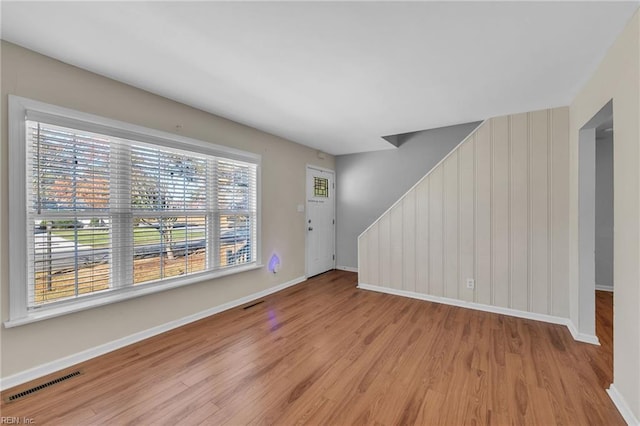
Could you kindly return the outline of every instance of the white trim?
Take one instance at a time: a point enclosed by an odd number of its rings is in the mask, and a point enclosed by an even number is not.
[[[613,292],[614,290],[614,288],[612,284],[604,285],[600,285],[596,284],[595,287],[596,290],[609,292]]]
[[[566,319],[567,323],[565,324],[571,333],[574,340],[595,345],[599,346],[600,344],[599,340],[597,336],[584,333],[580,333],[574,323],[570,319]]]
[[[454,306],[505,315],[567,326],[574,340],[595,345],[599,345],[599,341],[597,337],[576,332],[576,328],[569,318],[560,317],[494,306],[444,297],[430,295],[408,291],[394,289],[361,283],[356,287],[361,289],[389,294]]]
[[[626,422],[630,426],[640,426],[640,420],[636,417],[627,403],[625,399],[622,395],[617,389],[614,384],[611,384],[608,390],[606,390],[610,398]]]
[[[9,243],[12,248],[9,261],[9,318],[3,325],[8,328],[62,315],[202,281],[262,267],[261,260],[261,155],[136,125],[17,96],[9,95],[9,204]],[[256,169],[256,226],[254,242],[256,257],[253,262],[244,266],[211,269],[202,273],[162,280],[137,286],[130,286],[131,281],[113,278],[124,278],[118,262],[113,262],[112,291],[99,292],[68,300],[54,302],[28,309],[27,288],[33,278],[29,274],[29,258],[27,251],[27,236],[33,232],[33,222],[29,223],[25,214],[28,210],[26,200],[28,176],[26,167],[27,147],[25,132],[25,119],[42,120],[51,124],[76,128],[162,147],[174,150],[178,148],[223,159],[235,160],[254,165]],[[114,221],[113,233],[118,234],[118,229],[126,229],[130,224],[124,221]],[[123,248],[120,254],[127,259],[131,258],[130,254]],[[111,208],[111,213],[119,210]],[[131,247],[125,244],[118,247]],[[119,284],[126,284],[119,288]]]
[[[4,322],[4,328],[10,328],[44,320],[105,305],[163,291],[217,278],[262,268],[263,264],[250,264],[250,265],[225,269],[220,269],[191,275],[184,277],[177,277],[160,282],[156,281],[145,285],[128,286],[108,293],[96,293],[85,296],[81,299],[74,299],[54,305],[29,312],[21,318],[11,319]]]
[[[236,307],[266,296],[300,283],[306,281],[307,277],[301,276],[289,281],[229,302],[211,308],[131,335],[91,348],[66,357],[55,360],[4,378],[0,379],[0,390],[4,390],[55,372],[143,340],[187,324]]]
[[[335,170],[319,166],[308,163],[306,165],[307,170],[309,168],[322,172],[326,172],[331,173],[335,175]]]
[[[351,272],[358,273],[358,267],[342,266],[339,265],[335,267],[335,269],[345,271]]]
[[[9,315],[14,318],[27,316],[27,285],[16,285],[11,283],[28,283],[29,279],[26,257],[27,251],[27,240],[26,195],[27,191],[26,154],[27,145],[25,135],[26,130],[24,124],[25,107],[22,103],[22,99],[9,95],[8,104],[8,157],[9,161],[8,174],[9,197],[8,201],[9,241],[10,250],[9,254]],[[18,253],[22,258],[20,262],[12,262],[13,257],[10,253]]]
[[[261,163],[261,155],[209,142],[186,137],[181,135],[175,134],[83,112],[26,98],[13,95],[9,95],[9,104],[22,110],[21,117],[23,121],[28,114],[31,119],[44,119],[51,124],[69,127],[80,126],[82,130],[106,134],[112,136],[160,145],[170,148],[175,148],[177,142],[198,152],[257,164]]]

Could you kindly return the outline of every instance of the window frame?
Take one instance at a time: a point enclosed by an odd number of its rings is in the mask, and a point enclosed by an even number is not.
[[[142,296],[263,267],[261,253],[261,155],[120,121],[9,94],[8,110],[9,158],[9,254],[9,319],[3,323],[7,328]],[[152,285],[132,285],[109,292],[85,295],[80,298],[56,302],[50,306],[42,305],[35,308],[28,308],[29,263],[27,223],[27,145],[25,123],[27,119],[45,121],[51,124],[137,141],[165,148],[176,148],[202,154],[256,164],[256,239],[255,243],[256,259],[248,264],[201,272],[157,281]]]

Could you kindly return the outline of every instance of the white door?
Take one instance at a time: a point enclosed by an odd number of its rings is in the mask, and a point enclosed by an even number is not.
[[[307,235],[306,260],[307,276],[310,277],[334,269],[335,259],[334,245],[335,241],[335,180],[333,171],[307,165],[307,177],[306,190],[307,194],[306,211],[306,223]]]

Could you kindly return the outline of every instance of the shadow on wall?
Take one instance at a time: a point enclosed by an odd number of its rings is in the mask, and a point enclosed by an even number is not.
[[[399,135],[401,140],[400,147],[389,150],[345,155],[336,157],[337,233],[336,246],[338,267],[357,268],[357,237],[362,232],[476,128],[481,122],[463,124]]]

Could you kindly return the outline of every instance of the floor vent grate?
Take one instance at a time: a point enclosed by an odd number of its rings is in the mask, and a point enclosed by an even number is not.
[[[23,398],[36,392],[49,387],[56,384],[67,380],[71,378],[83,374],[79,371],[75,371],[71,373],[61,377],[57,378],[45,383],[31,388],[15,394],[9,396],[5,401],[10,402]]]
[[[244,310],[246,310],[260,304],[264,303],[264,300],[260,301],[259,301],[247,306],[243,307]]]

